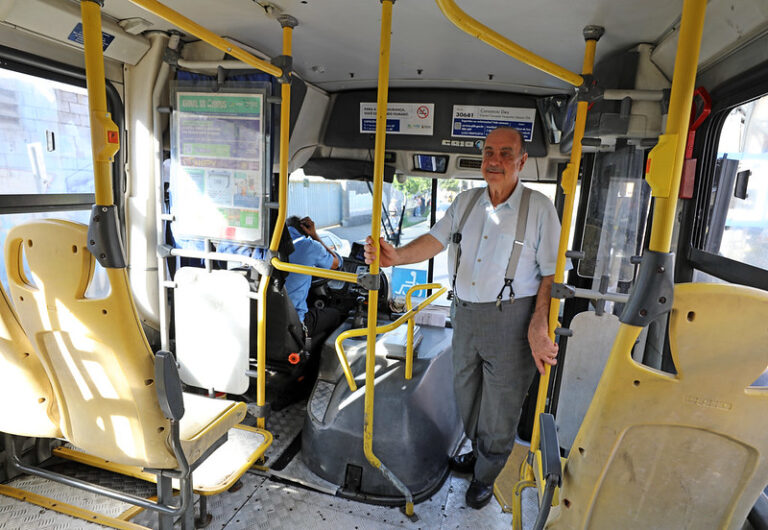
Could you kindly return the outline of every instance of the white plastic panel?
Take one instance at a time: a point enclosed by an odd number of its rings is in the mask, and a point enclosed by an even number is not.
[[[560,446],[567,449],[571,447],[596,390],[620,325],[618,316],[606,313],[599,316],[590,310],[578,314],[573,318],[569,327],[573,332],[567,343],[567,356],[562,367],[563,371],[556,418]]]
[[[176,272],[175,279],[177,286],[174,291],[176,339],[176,352],[180,375],[183,382],[196,387],[241,395],[248,389],[249,379],[245,373],[248,368],[250,312],[249,283],[242,274],[232,271],[214,271],[208,272],[204,269],[185,267]]]
[[[79,3],[51,0],[23,0],[15,3],[14,7],[8,10],[5,19],[10,23],[29,31],[77,48],[82,49],[82,44],[78,43],[77,35],[83,32],[76,29],[81,22],[81,17]],[[104,55],[108,57],[130,65],[135,65],[149,49],[149,44],[144,37],[129,34],[122,30],[114,21],[107,17],[102,18],[102,31],[105,35],[105,44]]]

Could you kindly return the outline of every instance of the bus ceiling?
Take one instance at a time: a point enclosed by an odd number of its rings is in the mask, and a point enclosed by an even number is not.
[[[285,12],[300,21],[294,39],[294,69],[304,80],[329,92],[376,87],[376,58],[379,6],[377,1],[356,2],[353,9],[345,0],[242,1],[221,3],[214,11],[205,0],[166,0],[167,5],[216,33],[260,51],[267,59],[281,54],[281,33],[276,18]],[[654,43],[653,62],[671,78],[682,1],[620,2],[610,9],[592,0],[522,2],[486,1],[478,4],[464,0],[462,6],[470,15],[500,32],[513,27],[516,41],[572,72],[580,72],[582,40],[579,28],[596,23],[607,29],[599,47],[597,61],[641,43]],[[514,60],[451,26],[434,2],[398,2],[393,9],[393,36],[390,86],[461,87],[537,95],[550,95],[571,91],[568,84]],[[712,0],[709,4],[699,65],[704,69],[762,34],[765,27],[765,0]],[[13,29],[77,48],[78,3],[70,0],[5,0],[0,7],[0,44],[11,45]],[[173,30],[173,26],[128,1],[105,0],[104,32],[112,39],[104,55],[121,63],[134,66],[150,48],[145,32]],[[339,28],[339,17],[349,17],[353,22]],[[47,52],[51,46],[40,42],[37,48]],[[540,21],[546,24],[547,32],[542,32]]]

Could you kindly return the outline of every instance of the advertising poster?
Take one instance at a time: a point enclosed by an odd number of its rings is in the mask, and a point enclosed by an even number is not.
[[[263,244],[264,150],[264,96],[260,93],[226,93],[178,92],[174,117],[174,145],[171,175],[172,212],[175,216],[174,232],[188,236],[241,241],[257,244]]]

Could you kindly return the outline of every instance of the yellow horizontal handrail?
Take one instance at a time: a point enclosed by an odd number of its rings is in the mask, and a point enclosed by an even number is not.
[[[414,319],[408,319],[407,347],[406,352],[405,379],[409,381],[412,377],[414,341],[414,328],[415,326]],[[412,308],[412,295],[417,291],[427,289],[442,289],[438,295],[446,290],[440,283],[431,283],[429,284],[415,285],[408,290],[406,294],[406,308],[409,312]]]
[[[343,281],[355,284],[357,283],[357,275],[353,273],[349,273],[341,271],[308,266],[300,265],[282,261],[277,258],[272,258],[271,263],[276,269],[287,272],[303,274],[335,280]]]
[[[481,40],[489,45],[530,66],[542,71],[574,86],[580,86],[584,83],[582,76],[568,70],[518,45],[471,17],[457,6],[454,0],[436,0],[437,4],[443,13],[452,23],[465,32]]]
[[[366,335],[368,331],[368,327],[348,330],[338,335],[335,342],[336,351],[350,389],[353,392],[357,390],[357,386],[355,382],[342,344],[344,340],[353,337]],[[376,327],[375,332],[377,335],[391,331],[403,324],[406,320],[411,321],[416,314],[445,292],[448,288],[442,287],[441,289],[423,301],[415,308],[409,310],[392,323]],[[409,292],[423,289],[440,287],[440,284],[430,284],[426,285],[414,286]],[[412,329],[409,328],[409,336],[412,343]],[[407,300],[411,299],[407,295]]]
[[[177,12],[161,3],[155,0],[128,0],[134,4],[176,26],[183,31],[196,37],[249,65],[275,77],[281,77],[283,73],[282,69],[268,62],[258,58]]]

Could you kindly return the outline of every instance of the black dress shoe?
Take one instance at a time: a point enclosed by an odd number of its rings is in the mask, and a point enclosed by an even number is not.
[[[473,473],[476,460],[476,455],[471,451],[458,455],[451,458],[449,464],[450,469],[462,473]]]
[[[480,509],[487,505],[493,495],[493,484],[485,484],[474,479],[470,483],[469,489],[468,487],[465,498],[467,506],[468,506],[474,509]]]

